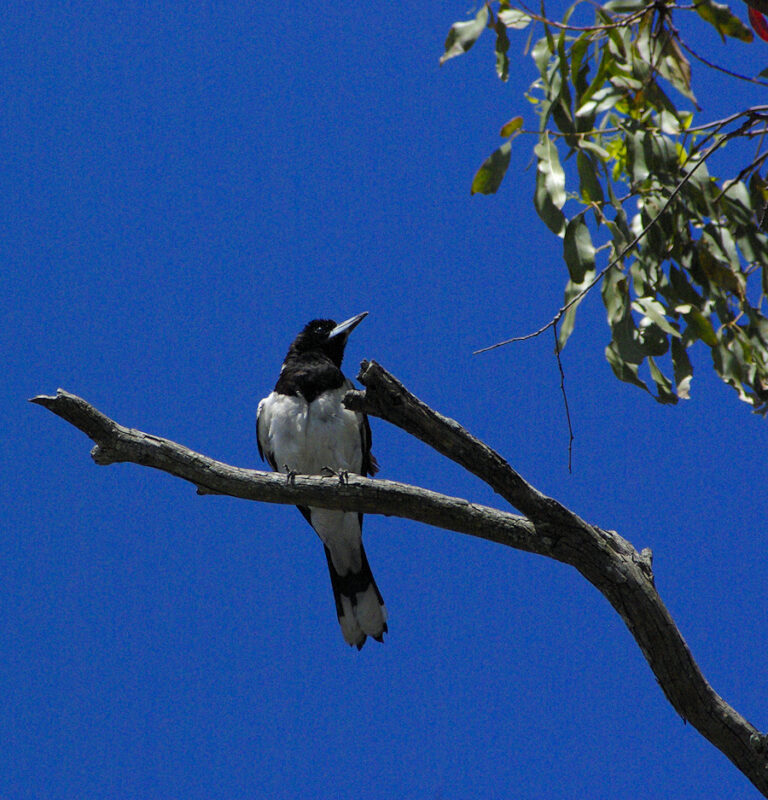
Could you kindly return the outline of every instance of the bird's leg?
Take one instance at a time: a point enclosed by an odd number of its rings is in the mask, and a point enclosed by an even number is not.
[[[295,479],[297,472],[289,467],[287,464],[284,464],[284,468],[286,475],[287,483],[292,485],[295,483]]]
[[[344,469],[338,471],[339,484],[345,485],[348,484],[348,471]]]

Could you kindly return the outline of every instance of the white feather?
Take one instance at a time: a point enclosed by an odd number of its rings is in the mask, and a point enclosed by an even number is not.
[[[339,619],[343,637],[348,644],[356,646],[362,644],[365,639],[366,635],[361,628],[355,616],[350,599],[342,594],[341,598],[342,610],[342,614]]]
[[[303,397],[272,393],[260,402],[257,420],[258,436],[263,452],[270,453],[279,471],[285,471],[286,466],[300,474],[320,474],[324,467],[356,473],[361,473],[363,457],[360,430],[363,416],[342,406],[341,400],[351,386],[350,384],[333,391],[323,393],[309,405]]]

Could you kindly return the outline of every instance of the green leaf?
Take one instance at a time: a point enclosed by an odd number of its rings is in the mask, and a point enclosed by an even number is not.
[[[659,402],[667,404],[673,404],[677,403],[678,397],[672,390],[671,384],[668,378],[664,375],[656,364],[653,358],[649,356],[647,359],[652,378],[657,387],[658,393],[656,398]]]
[[[605,350],[606,358],[611,366],[615,375],[621,380],[632,384],[649,392],[649,390],[645,382],[640,379],[638,374],[639,368],[638,364],[626,362],[620,355],[613,341]]]
[[[727,383],[736,389],[741,400],[754,405],[754,398],[751,398],[746,392],[743,385],[744,376],[743,373],[743,362],[739,356],[730,349],[724,342],[718,346],[713,348],[712,353],[713,363],[717,372],[723,379]]]
[[[474,19],[467,21],[454,23],[450,30],[445,42],[445,51],[439,62],[441,65],[450,59],[465,53],[473,46],[487,25],[489,16],[489,10],[487,5],[483,4]]]
[[[647,317],[642,319],[638,327],[638,332],[642,345],[642,349],[646,356],[661,356],[666,354],[669,349],[669,338],[665,332]]]
[[[561,320],[558,333],[558,346],[561,351],[564,348],[575,326],[575,318],[577,310],[583,298],[580,299],[567,309]]]
[[[558,333],[558,345],[561,350],[564,348],[574,328],[576,312],[585,295],[573,303],[566,311],[561,320]],[[580,285],[569,280],[566,286],[564,304],[565,306],[578,295],[595,276],[595,272],[592,271],[585,274],[583,282]]]
[[[597,168],[594,162],[593,157],[583,150],[579,150],[577,154],[577,167],[579,178],[579,187],[581,198],[584,203],[595,203],[602,205],[605,201],[603,190]]]
[[[498,76],[502,81],[507,82],[509,75],[509,67],[510,63],[508,53],[510,43],[505,26],[498,18],[493,28],[496,30],[496,42],[495,46],[496,64],[496,71]]]
[[[534,152],[538,159],[537,169],[539,174],[543,176],[545,188],[554,206],[561,210],[566,201],[565,186],[565,175],[560,162],[556,146],[549,138],[546,132],[543,137],[535,147]]]
[[[667,288],[671,305],[688,304],[692,306],[697,306],[701,304],[702,298],[691,285],[688,279],[689,273],[673,265],[669,269],[669,285]]]
[[[648,353],[637,329],[632,314],[628,312],[612,325],[613,345],[623,361],[640,365]]]
[[[581,150],[577,154],[577,165],[579,177],[579,186],[581,197],[585,203],[595,203],[602,204],[604,200],[603,190],[591,157]]]
[[[697,337],[703,341],[709,346],[715,348],[718,344],[718,339],[711,322],[698,308],[691,307],[690,311],[684,314],[686,321]]]
[[[753,34],[738,17],[732,14],[728,6],[709,0],[697,0],[695,7],[697,13],[717,30],[723,40],[728,36],[746,42],[752,42]]]
[[[538,214],[552,232],[559,236],[562,236],[566,225],[566,219],[562,211],[553,204],[551,197],[546,185],[546,180],[543,172],[537,171],[536,178],[536,183],[534,195],[534,205]]]
[[[583,118],[591,115],[600,113],[614,107],[618,102],[624,98],[624,93],[612,85],[608,85],[599,89],[591,95],[590,99],[584,102],[577,110],[575,114],[576,118]]]
[[[627,155],[628,167],[631,171],[633,181],[637,183],[642,183],[650,175],[650,170],[646,162],[646,146],[650,135],[639,131],[627,137]]]
[[[682,399],[690,399],[690,385],[693,375],[693,368],[687,353],[687,349],[684,343],[678,339],[673,339],[671,346],[673,369],[677,396]]]
[[[510,162],[511,142],[505,142],[485,160],[473,178],[471,189],[471,194],[494,194],[500,186]]]
[[[523,116],[516,116],[508,121],[501,129],[500,134],[501,137],[508,137],[522,128],[523,122]]]
[[[538,158],[534,199],[534,205],[540,217],[555,234],[562,237],[565,227],[566,219],[561,210],[566,198],[565,189],[565,178],[556,148],[546,133],[533,150]]]
[[[650,297],[637,298],[632,304],[633,308],[643,314],[663,331],[668,334],[674,337],[681,338],[680,332],[666,319],[666,311],[663,305],[657,299]]]
[[[498,13],[498,18],[507,28],[518,29],[524,29],[531,23],[532,18],[525,13],[517,9],[501,9]]]
[[[658,64],[659,73],[683,95],[695,103],[696,99],[691,89],[691,70],[690,63],[684,55],[676,39],[669,35],[663,46],[663,57]]]
[[[616,265],[609,269],[602,282],[601,292],[609,323],[613,326],[627,314],[630,302],[628,284],[623,270]]]
[[[611,0],[602,7],[607,11],[617,13],[630,13],[642,9],[646,4],[646,0]]]
[[[570,57],[570,81],[576,90],[577,94],[577,103],[580,99],[580,97],[587,88],[586,81],[586,77],[589,67],[589,59],[588,55],[589,51],[590,43],[587,33],[583,33],[571,46]],[[585,63],[584,56],[588,56]]]
[[[711,283],[741,297],[745,292],[746,288],[744,279],[741,273],[734,271],[729,264],[720,260],[706,247],[701,246],[698,253],[699,264]]]
[[[584,283],[586,272],[594,272],[595,264],[595,251],[588,228],[581,214],[570,220],[566,227],[563,242],[564,257],[572,282],[576,284]]]
[[[543,78],[545,79],[550,56],[553,50],[548,37],[543,37],[537,41],[532,50],[532,57]]]
[[[579,145],[580,149],[594,153],[602,162],[607,162],[611,160],[611,155],[607,150],[596,143],[585,138],[582,138]]]

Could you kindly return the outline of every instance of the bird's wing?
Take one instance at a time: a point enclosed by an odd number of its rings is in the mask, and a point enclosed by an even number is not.
[[[361,453],[362,460],[360,474],[364,476],[374,476],[379,469],[378,462],[371,452],[372,437],[370,425],[366,414],[362,412],[358,412],[359,421],[358,431],[360,439]],[[356,388],[350,379],[345,378],[343,386],[345,390],[353,390]]]
[[[268,397],[261,400],[258,405],[256,426],[257,430],[257,443],[260,457],[268,462],[272,469],[278,471],[274,457],[274,453],[269,450],[267,446],[268,437],[266,427],[267,424],[265,420],[266,414],[264,413],[270,398]]]
[[[363,458],[362,463],[362,474],[365,476],[374,476],[379,470],[379,466],[377,460],[371,451],[372,435],[367,415],[362,414],[362,421],[360,427],[360,432]]]

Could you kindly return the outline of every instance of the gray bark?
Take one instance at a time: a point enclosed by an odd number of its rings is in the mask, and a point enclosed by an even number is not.
[[[168,472],[195,485],[199,494],[223,494],[248,500],[312,506],[400,517],[494,541],[514,548],[546,556],[571,565],[605,596],[627,626],[653,671],[667,699],[677,712],[735,764],[764,796],[768,797],[768,739],[716,693],[702,674],[654,586],[650,550],[639,552],[618,534],[587,523],[563,505],[532,487],[497,453],[454,421],[429,408],[377,363],[364,361],[358,378],[367,390],[347,394],[346,405],[399,426],[483,480],[525,517],[394,481],[367,479],[357,475],[324,477],[276,474],[230,466],[206,457],[172,441],[119,425],[79,397],[60,390],[56,396],[37,396],[31,402],[44,406],[85,433],[96,444],[91,453],[97,464],[131,462]]]

